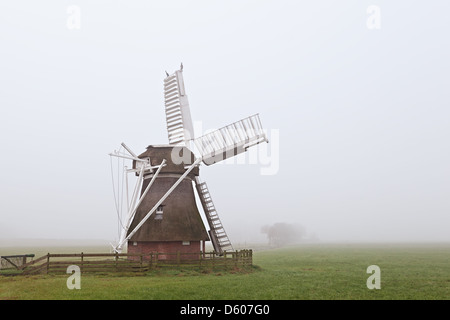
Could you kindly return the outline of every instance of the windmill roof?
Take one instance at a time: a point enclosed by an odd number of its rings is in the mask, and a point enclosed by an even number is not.
[[[165,158],[167,164],[161,169],[160,174],[168,173],[175,174],[182,174],[186,171],[185,166],[191,165],[195,160],[195,156],[188,148],[184,146],[162,145],[151,145],[146,148],[148,149],[137,157],[142,158],[150,157],[150,161],[152,166],[159,166]],[[188,175],[191,179],[199,175],[199,168],[197,165]],[[136,165],[136,161],[134,161],[133,166],[135,169]]]
[[[154,148],[169,147],[175,147],[174,145],[166,144],[151,144],[153,145],[149,145],[147,148],[147,149],[151,147]]]

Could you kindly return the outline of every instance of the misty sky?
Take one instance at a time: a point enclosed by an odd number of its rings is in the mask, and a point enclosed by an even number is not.
[[[256,161],[247,154],[230,163],[200,167],[201,176],[208,184],[218,212],[232,241],[251,241],[265,239],[260,230],[263,225],[283,222],[303,225],[308,235],[327,241],[450,241],[450,36],[450,3],[445,1],[278,1],[155,1],[44,0],[40,1],[1,1],[0,14],[0,238],[67,238],[117,240],[117,220],[112,189],[109,153],[118,148],[122,141],[139,154],[148,144],[167,144],[163,94],[165,70],[172,74],[183,61],[185,83],[197,136],[258,112],[271,142],[256,150]],[[373,16],[366,11],[372,4],[379,8],[379,29],[370,29],[366,23]],[[72,5],[79,9],[79,28],[74,27]]]

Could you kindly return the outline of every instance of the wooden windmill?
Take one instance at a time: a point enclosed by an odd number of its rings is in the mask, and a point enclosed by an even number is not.
[[[127,202],[127,214],[121,225],[121,232],[118,244],[113,249],[119,253],[127,243],[129,253],[172,252],[190,253],[205,250],[205,241],[211,240],[215,251],[220,254],[227,250],[233,250],[232,245],[227,235],[216,210],[206,183],[199,179],[199,167],[202,162],[208,166],[246,151],[250,147],[262,142],[269,142],[262,128],[258,114],[243,119],[200,137],[194,138],[193,129],[188,100],[185,90],[183,78],[183,65],[181,68],[170,75],[166,72],[167,76],[164,81],[165,108],[169,145],[149,145],[143,154],[137,155],[122,142],[123,151],[116,151],[109,155],[132,160],[132,169],[125,168],[125,173],[134,173],[138,178],[131,198]],[[207,232],[196,204],[194,191],[197,191],[209,228]]]

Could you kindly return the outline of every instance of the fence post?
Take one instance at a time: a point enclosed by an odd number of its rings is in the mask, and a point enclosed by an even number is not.
[[[47,265],[46,272],[48,275],[49,271],[50,259],[50,253],[47,253]]]
[[[150,252],[149,266],[149,270],[153,269],[152,268],[153,260],[153,252]]]
[[[157,267],[159,258],[159,254],[160,253],[156,252],[155,261],[155,267]]]
[[[180,265],[180,251],[177,251],[177,257],[176,255],[177,263],[177,267],[181,266]]]
[[[115,270],[117,273],[118,263],[118,252],[116,252],[115,255]]]

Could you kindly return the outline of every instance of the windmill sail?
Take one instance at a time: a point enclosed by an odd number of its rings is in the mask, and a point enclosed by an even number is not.
[[[262,142],[269,142],[263,130],[258,114],[255,114],[207,134],[195,139],[194,143],[197,149],[200,153],[205,164],[210,165],[234,156],[243,152],[247,151],[248,148]]]
[[[186,145],[187,142],[193,138],[193,127],[188,100],[185,90],[182,69],[181,69],[170,75],[164,79],[164,89],[165,107],[166,119],[169,142],[172,145]]]

